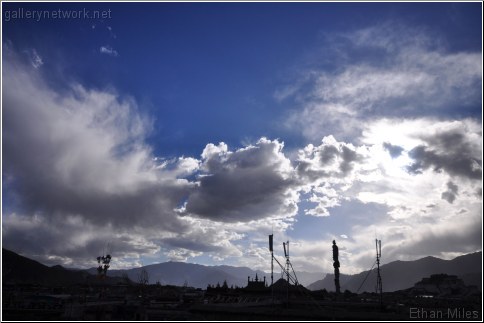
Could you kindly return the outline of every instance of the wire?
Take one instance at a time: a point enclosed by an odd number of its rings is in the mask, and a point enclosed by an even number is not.
[[[369,275],[374,267],[376,263],[376,261],[375,261],[371,268],[368,272],[368,273],[363,281],[356,292],[357,294],[367,279]]]

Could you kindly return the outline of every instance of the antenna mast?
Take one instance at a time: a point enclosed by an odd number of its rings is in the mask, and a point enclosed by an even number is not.
[[[381,240],[376,239],[375,241],[376,243],[376,253],[377,273],[377,279],[376,292],[380,294],[380,304],[381,308],[383,306],[382,293],[382,281],[380,272],[380,268],[381,248]]]
[[[269,249],[271,252],[272,256],[272,260],[275,260],[280,267],[282,271],[281,274],[281,278],[283,278],[285,274],[286,276],[287,282],[287,300],[289,305],[289,294],[290,282],[292,281],[296,287],[297,285],[298,287],[299,283],[296,274],[292,265],[290,261],[289,254],[289,241],[285,242],[283,242],[284,254],[284,255],[286,259],[286,265],[284,266],[281,264],[273,254],[272,244],[273,240],[273,235],[269,235]],[[289,272],[292,271],[292,274]]]
[[[290,265],[289,254],[289,241],[285,242],[283,242],[284,253],[286,258],[286,267],[287,285],[287,301],[289,305],[289,281],[290,283],[289,276]],[[286,246],[287,244],[287,248],[286,250]]]
[[[271,282],[272,298],[273,303],[274,301],[274,294],[273,279],[274,263],[273,244],[273,234],[272,234],[270,235],[269,236],[269,250],[271,253]]]

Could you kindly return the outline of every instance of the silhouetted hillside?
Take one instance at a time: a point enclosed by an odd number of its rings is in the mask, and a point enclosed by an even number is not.
[[[466,285],[477,285],[481,290],[482,272],[482,267],[481,263],[482,257],[482,252],[478,252],[457,257],[451,260],[445,260],[429,256],[415,261],[395,261],[380,267],[383,284],[383,290],[388,292],[410,288],[417,282],[426,277],[436,274],[443,273],[451,275],[456,275],[462,279]],[[350,275],[341,280],[341,290],[347,289],[353,292],[357,291],[367,275],[369,271],[365,271],[355,275]],[[334,284],[332,275],[328,274],[324,279],[316,282],[308,286],[309,289],[314,290],[325,288],[328,290],[334,290]],[[374,268],[361,288],[359,292],[368,291],[374,291],[376,282],[376,270]]]
[[[2,283],[32,284],[36,284],[52,286],[65,286],[73,284],[84,283],[97,284],[102,282],[94,275],[92,275],[85,271],[79,270],[68,270],[59,265],[49,267],[30,259],[17,254],[9,250],[2,248]],[[108,278],[101,281],[104,283],[114,283],[121,280]]]
[[[318,290],[325,289],[328,291],[335,291],[334,274],[329,274],[329,273],[321,280],[319,280],[308,285],[307,288],[310,290]],[[346,284],[352,277],[351,275],[340,274],[340,285]]]

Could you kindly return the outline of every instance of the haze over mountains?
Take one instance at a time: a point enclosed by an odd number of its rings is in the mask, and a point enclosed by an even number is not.
[[[126,276],[136,283],[143,268],[149,275],[149,283],[153,284],[158,282],[164,285],[185,285],[200,288],[206,288],[208,284],[213,285],[227,281],[228,286],[246,287],[248,275],[253,279],[257,275],[260,280],[266,279],[268,285],[270,285],[270,273],[252,270],[246,267],[220,266],[207,266],[196,264],[177,262],[167,262],[126,270],[109,270],[107,275],[111,277],[107,281],[114,283],[122,281],[121,277]],[[381,271],[384,291],[388,292],[412,287],[415,283],[432,274],[443,273],[455,275],[463,279],[466,285],[476,285],[481,291],[482,277],[482,251],[457,257],[451,260],[444,260],[433,257],[427,257],[413,261],[395,261],[381,266]],[[2,281],[46,284],[60,284],[96,282],[95,276],[96,272],[95,267],[88,270],[69,270],[59,266],[48,267],[3,248],[2,265],[3,272]],[[353,275],[340,274],[341,289],[356,292],[361,285],[359,292],[368,291],[374,291],[375,281],[375,270],[373,270],[365,281],[368,271]],[[319,273],[297,272],[299,282],[311,290],[326,289],[330,291],[334,291],[334,275],[326,274],[322,280],[316,280],[324,275]],[[280,271],[274,271],[274,281],[280,278]],[[341,270],[344,274],[344,265]]]
[[[270,275],[260,271],[254,271],[246,267],[218,266],[206,266],[197,264],[178,262],[164,262],[166,263],[155,264],[127,270],[111,270],[107,273],[111,276],[120,276],[127,275],[132,281],[137,282],[142,269],[145,269],[148,275],[150,285],[158,282],[164,285],[174,285],[181,286],[185,284],[198,288],[206,288],[208,284],[213,285],[222,284],[225,280],[229,286],[245,287],[247,284],[247,277],[251,275],[251,279],[255,278],[256,273],[261,281],[265,275],[270,285]],[[89,272],[94,273],[96,268],[90,268]]]
[[[246,287],[249,275],[251,280],[257,276],[260,280],[266,279],[268,285],[270,285],[270,274],[259,270],[253,270],[247,267],[236,267],[224,265],[218,266],[207,266],[196,264],[177,262],[166,262],[158,264],[149,265],[139,268],[135,268],[127,270],[110,270],[108,275],[115,276],[121,276],[125,274],[133,281],[138,281],[139,275],[143,267],[147,271],[149,278],[149,282],[152,284],[159,282],[164,285],[166,284],[175,285],[182,285],[186,283],[190,286],[201,288],[205,288],[209,284],[215,286],[218,282],[221,286],[226,279],[228,286]],[[298,278],[301,284],[308,285],[323,276],[319,273],[297,272]],[[280,270],[274,272],[274,282],[281,278]],[[95,268],[91,268],[88,272],[95,273]]]

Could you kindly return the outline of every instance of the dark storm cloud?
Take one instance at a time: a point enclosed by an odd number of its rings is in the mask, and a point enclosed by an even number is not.
[[[4,188],[19,198],[21,207],[18,211],[24,214],[42,213],[44,217],[53,219],[61,225],[66,215],[78,215],[94,224],[111,226],[123,229],[135,226],[154,227],[169,231],[180,232],[187,229],[173,210],[190,191],[192,184],[165,173],[154,163],[151,148],[144,144],[144,139],[151,126],[150,122],[140,115],[133,100],[121,97],[115,93],[88,90],[74,83],[69,91],[61,94],[47,88],[40,74],[11,58],[4,66],[3,101],[3,171],[9,181]]]
[[[246,221],[282,214],[293,214],[298,209],[291,197],[291,189],[295,184],[293,169],[289,160],[283,155],[282,150],[283,145],[276,140],[272,141],[262,138],[255,146],[251,146],[232,152],[228,151],[223,143],[218,146],[208,145],[202,155],[202,168],[205,172],[200,179],[200,186],[190,194],[186,206],[187,213],[217,221],[229,222]]]
[[[104,227],[93,225],[79,216],[75,217],[65,216],[56,220],[51,217],[45,217],[40,215],[30,216],[11,215],[4,215],[2,228],[3,240],[3,247],[39,261],[49,265],[63,264],[72,267],[91,267],[96,265],[95,258],[105,252],[113,254],[118,264],[125,257],[136,257],[141,254],[155,253],[160,248],[148,240],[141,234],[137,234],[135,230],[130,230],[129,234],[118,229],[114,232]]]
[[[182,248],[188,250],[203,252],[209,252],[220,251],[221,248],[213,244],[211,237],[204,236],[199,239],[189,239],[185,236],[178,236],[180,237],[163,239],[163,244],[172,248]]]
[[[409,172],[416,174],[430,168],[437,172],[444,171],[453,176],[458,176],[476,180],[480,179],[482,175],[482,159],[475,143],[464,133],[465,129],[443,131],[432,136],[421,137],[428,145],[420,145],[412,149],[408,154],[415,161],[407,168]]]
[[[447,201],[452,204],[456,198],[458,193],[458,186],[451,181],[450,180],[447,184],[447,191],[443,192],[441,196],[441,198]]]
[[[392,145],[391,143],[385,142],[384,144],[383,142],[383,147],[387,150],[392,158],[396,158],[400,156],[404,149],[404,148],[397,145]]]
[[[88,90],[74,83],[67,92],[59,93],[47,87],[38,69],[23,65],[13,58],[4,61],[3,82],[3,189],[7,193],[9,206],[3,209],[2,234],[4,247],[47,264],[61,264],[76,267],[95,266],[95,258],[102,252],[108,242],[112,245],[117,266],[130,266],[126,259],[136,260],[140,255],[157,253],[162,246],[154,242],[171,233],[184,234],[190,230],[189,225],[179,217],[174,210],[189,193],[194,184],[179,178],[180,174],[189,174],[198,167],[185,158],[170,161],[170,171],[154,162],[150,147],[144,144],[144,140],[152,124],[138,112],[134,101],[111,92]]]

